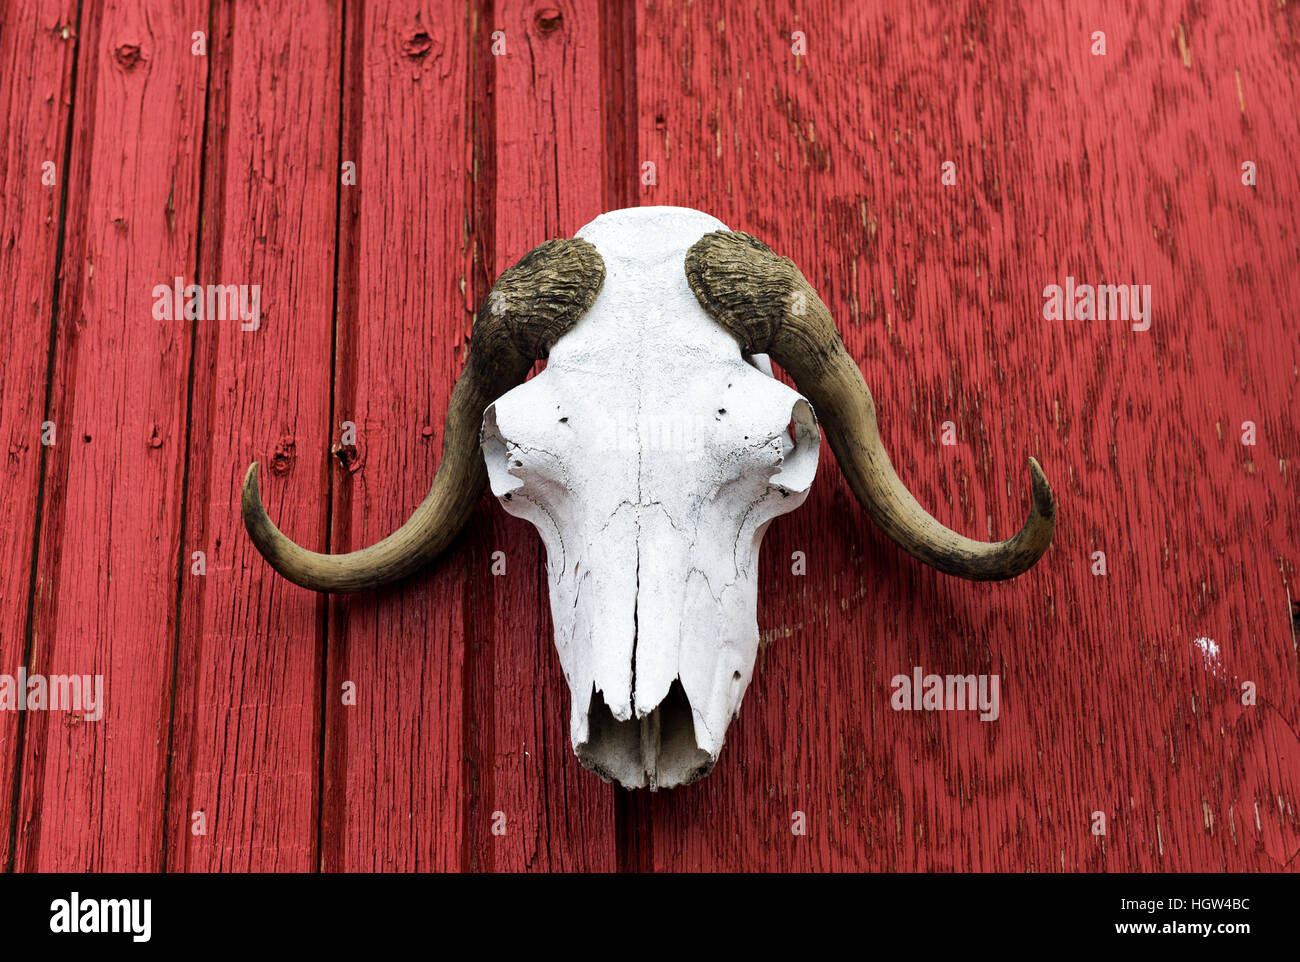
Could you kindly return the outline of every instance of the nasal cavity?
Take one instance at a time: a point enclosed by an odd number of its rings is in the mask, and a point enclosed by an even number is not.
[[[671,788],[697,781],[711,770],[715,760],[696,744],[691,706],[679,679],[675,679],[661,703],[645,716],[622,721],[615,719],[599,690],[593,690],[588,715],[588,740],[576,749],[581,763],[607,781],[614,780],[626,788]]]

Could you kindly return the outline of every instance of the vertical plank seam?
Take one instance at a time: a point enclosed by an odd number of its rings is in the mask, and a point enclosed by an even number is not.
[[[637,80],[636,11],[634,5],[601,5],[602,62],[601,67],[603,89],[605,182],[604,191],[605,211],[638,205],[637,190],[629,179],[637,168],[636,158],[639,139],[639,112]],[[616,872],[643,871],[643,848],[632,843],[633,823],[643,811],[634,795],[621,787],[614,786],[614,863]]]
[[[469,47],[466,98],[470,129],[469,196],[469,230],[467,234],[470,270],[467,286],[471,305],[486,299],[495,268],[496,192],[497,169],[495,92],[496,56],[481,57],[482,25],[495,25],[495,6],[493,0],[475,0],[468,8]],[[474,868],[473,850],[475,835],[470,826],[476,798],[487,798],[486,786],[493,783],[493,712],[485,713],[478,718],[485,734],[485,757],[477,767],[481,779],[476,793],[471,782],[476,768],[472,754],[480,745],[469,737],[473,720],[475,664],[485,656],[476,656],[467,631],[462,635],[460,752],[461,758],[461,799],[460,870],[465,873]],[[471,585],[473,574],[465,567],[463,631],[479,621],[471,610]],[[487,669],[492,672],[493,652],[489,637],[485,639]],[[489,705],[493,704],[491,682],[484,687]]]
[[[67,206],[72,159],[72,147],[75,124],[79,59],[82,42],[82,0],[78,0],[76,15],[77,32],[72,51],[62,169],[64,173],[60,187],[59,209],[54,261],[45,383],[44,420],[49,421],[53,402],[59,307],[62,290],[63,260],[67,222]],[[49,446],[42,444],[39,462],[26,616],[24,623],[23,658],[21,665],[30,665],[34,644],[35,599],[40,561],[40,541],[43,521]],[[26,713],[20,711],[15,732],[13,778],[10,821],[8,829],[9,852],[3,872],[10,873],[15,870],[17,854],[17,834],[20,811],[23,761],[25,755]]]
[[[161,838],[159,872],[168,872],[168,828],[170,818],[176,697],[183,625],[183,595],[185,579],[185,550],[188,531],[189,496],[195,371],[197,360],[197,322],[190,326],[190,353],[187,378],[182,473],[177,555],[177,579],[174,609],[174,624],[168,723],[166,752],[164,758],[164,782],[160,826]],[[199,285],[203,260],[203,215],[206,201],[209,123],[212,109],[212,71],[217,52],[213,42],[208,52],[204,82],[203,119],[200,132],[197,213],[195,228],[194,284]],[[213,4],[208,3],[207,37],[215,42]]]
[[[600,4],[601,68],[603,89],[602,108],[604,116],[605,175],[603,189],[605,211],[639,205],[633,172],[637,170],[636,156],[639,139],[639,110],[636,49],[636,9],[634,5]]]
[[[341,305],[342,235],[343,211],[342,168],[347,122],[347,93],[349,70],[356,58],[349,59],[347,53],[349,14],[348,0],[341,0],[339,11],[339,77],[337,149],[335,169],[336,200],[333,273],[334,277],[331,316],[330,392],[327,436],[332,436],[337,411],[336,407],[339,321]],[[329,684],[329,656],[330,616],[334,609],[327,595],[318,598],[322,614],[320,621],[319,704],[318,760],[314,865],[316,872],[324,872],[324,825]],[[332,553],[335,487],[333,459],[328,459],[325,531],[325,553]],[[341,617],[340,625],[347,621]]]

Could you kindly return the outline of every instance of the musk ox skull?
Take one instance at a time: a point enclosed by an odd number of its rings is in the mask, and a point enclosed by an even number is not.
[[[261,503],[256,462],[248,469],[241,504],[251,541],[278,572],[301,586],[324,591],[360,591],[404,577],[434,559],[464,526],[487,481],[507,512],[532,522],[544,540],[556,645],[571,692],[571,739],[583,765],[627,787],[671,787],[696,780],[711,770],[752,676],[758,643],[757,594],[758,547],[771,520],[803,503],[816,472],[821,426],[851,489],[876,524],[906,552],[948,574],[978,580],[1010,579],[1031,567],[1049,546],[1056,522],[1053,494],[1036,461],[1030,459],[1032,503],[1029,518],[1016,536],[996,544],[973,541],[945,528],[919,505],[899,480],[879,439],[872,399],[857,364],[845,351],[828,309],[792,262],[697,210],[649,207],[608,212],[583,228],[574,239],[545,242],[500,276],[478,314],[466,366],[451,395],[441,462],[427,497],[401,529],[369,548],[337,556],[313,553],[288,540],[269,519]],[[782,365],[802,394],[771,378],[766,355]],[[549,358],[546,370],[524,383],[538,358]]]

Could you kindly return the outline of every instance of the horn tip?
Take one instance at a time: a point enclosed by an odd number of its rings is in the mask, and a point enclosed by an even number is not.
[[[1054,494],[1038,461],[1032,456],[1028,458],[1031,476],[1032,492],[1035,512],[1045,519],[1054,522],[1056,509]]]
[[[241,497],[241,506],[243,518],[250,534],[255,534],[262,520],[266,516],[259,490],[259,462],[253,461],[246,472],[242,486]]]

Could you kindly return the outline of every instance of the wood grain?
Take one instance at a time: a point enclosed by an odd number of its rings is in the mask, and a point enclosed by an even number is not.
[[[708,16],[698,7],[657,3],[638,30],[642,155],[658,163],[660,181],[641,201],[703,206],[795,259],[822,293],[876,394],[886,447],[919,500],[955,528],[986,539],[1010,534],[1026,510],[1025,456],[1040,458],[1062,504],[1056,543],[1036,570],[1006,586],[964,584],[918,568],[870,529],[829,463],[808,503],[770,533],[759,596],[768,655],[716,773],[696,788],[644,800],[639,826],[654,839],[645,867],[1075,870],[1266,869],[1290,863],[1300,845],[1293,799],[1297,777],[1295,647],[1286,603],[1294,556],[1295,346],[1295,172],[1278,163],[1300,134],[1295,116],[1275,108],[1295,83],[1293,12],[1207,12],[1190,25],[1192,67],[1185,67],[1175,39],[1181,12],[1172,6],[1084,5],[1067,17],[1023,7],[863,11],[859,16],[767,4],[746,15]],[[1275,769],[1254,772],[1262,829],[1251,822],[1251,802],[1224,787],[1257,736],[1216,731],[1197,702],[1202,636],[1217,640],[1224,678],[1254,681],[1271,709]],[[937,673],[1000,673],[1005,695],[999,722],[983,724],[970,714],[891,712],[889,679],[918,665]],[[1135,333],[1119,322],[1044,322],[1042,290],[1070,275],[1093,282],[1153,285],[1153,328]],[[1250,157],[1273,172],[1254,189],[1242,186],[1240,164]],[[791,551],[808,552],[807,578],[789,576]],[[1233,77],[1239,69],[1255,95],[1240,109]],[[1088,53],[1096,29],[1109,31],[1105,58]],[[1259,427],[1257,447],[1238,444],[1245,419]],[[790,834],[794,810],[808,816],[808,836]],[[1106,552],[1109,574],[1092,575],[1092,551]],[[958,445],[939,444],[943,421],[955,423]],[[792,56],[793,31],[805,31],[808,54]],[[1288,840],[1271,854],[1257,839],[1270,833]],[[1091,834],[1094,811],[1106,813],[1108,834]],[[956,185],[941,184],[943,161],[956,163]]]
[[[196,323],[192,426],[168,828],[169,870],[311,871],[317,864],[325,600],[269,574],[245,533],[238,511],[243,469],[258,460],[278,526],[319,551],[326,545],[329,496],[336,203],[342,186],[339,155],[341,14],[314,15],[310,3],[220,8],[211,50],[214,80],[208,100],[205,226],[200,282],[259,286],[260,314],[255,331],[239,320]],[[192,551],[206,553],[206,575],[193,574]],[[201,813],[206,832],[195,834],[195,813]],[[280,126],[278,119],[293,114],[296,123]]]
[[[357,31],[355,58],[346,61],[345,149],[355,148],[358,179],[346,251],[354,260],[340,290],[336,361],[335,431],[346,420],[356,424],[356,446],[336,460],[332,551],[374,543],[400,525],[426,494],[436,469],[448,396],[465,359],[472,306],[466,283],[475,243],[469,233],[472,196],[470,44],[474,10],[462,7],[433,12],[417,1],[349,8],[349,30]],[[325,870],[453,870],[461,867],[465,767],[462,756],[464,648],[472,558],[454,545],[442,563],[403,584],[368,595],[331,600],[325,713],[326,729],[322,861]],[[356,705],[344,706],[340,693],[345,682],[355,684]]]
[[[189,322],[155,320],[153,288],[176,276],[192,276],[195,265],[206,59],[191,54],[191,31],[208,20],[206,6],[191,2],[85,5],[77,34],[80,47],[68,203],[51,411],[60,438],[46,461],[31,670],[40,674],[102,674],[105,714],[95,723],[67,713],[31,712],[23,746],[16,867],[24,870],[105,871],[157,870],[160,866],[182,500],[190,346]]]
[[[12,520],[0,530],[0,669],[9,674],[26,662],[34,541],[39,518],[40,465],[47,450],[42,444],[53,305],[58,292],[62,205],[69,172],[67,134],[72,109],[75,9],[71,3],[47,4],[25,2],[8,5],[0,38],[0,101],[11,111],[0,150],[0,288],[8,293],[12,313],[0,336],[0,440],[5,458],[0,494],[0,514]],[[8,712],[0,713],[0,802],[7,816],[13,816],[12,794],[23,716]],[[10,866],[11,817],[0,818],[0,865]]]

